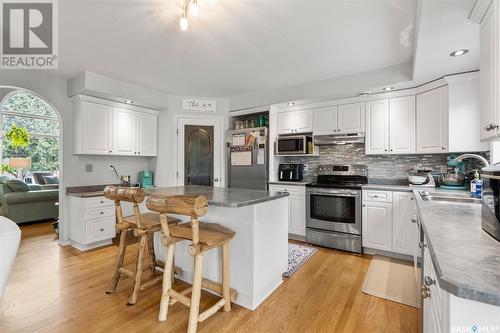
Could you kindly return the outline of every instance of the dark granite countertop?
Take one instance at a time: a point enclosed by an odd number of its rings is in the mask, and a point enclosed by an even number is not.
[[[437,201],[423,201],[417,189],[414,191],[418,207],[418,212],[427,240],[427,244],[437,275],[440,287],[459,297],[490,304],[500,306],[500,243],[481,229],[481,205],[472,203],[460,203]],[[438,189],[434,191],[446,191]],[[429,193],[434,190],[428,189]]]
[[[234,208],[246,206],[273,200],[288,196],[289,194],[285,192],[271,192],[259,190],[253,190],[230,188],[225,188],[189,185],[191,186],[171,187],[164,187],[149,189],[144,189],[147,195],[189,195],[198,194],[206,197],[210,205]],[[67,195],[85,198],[102,196],[105,185],[97,185],[93,186],[89,186],[67,187]]]

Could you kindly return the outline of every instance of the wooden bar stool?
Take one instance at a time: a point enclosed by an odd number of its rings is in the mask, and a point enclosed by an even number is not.
[[[150,270],[154,275],[157,267],[164,268],[164,265],[156,261],[153,244],[153,233],[161,230],[160,214],[151,212],[141,214],[139,209],[138,204],[144,201],[145,195],[144,191],[139,188],[132,188],[113,186],[107,186],[104,191],[104,196],[109,199],[115,201],[116,217],[116,228],[120,233],[119,248],[111,284],[110,288],[105,292],[109,294],[116,292],[118,282],[122,274],[133,279],[134,283],[131,295],[127,304],[132,305],[136,303],[140,291],[154,285],[162,280],[162,275],[157,276],[141,285],[141,281],[143,269],[144,254],[147,242],[151,261]],[[135,237],[140,237],[135,267],[134,271],[128,269],[124,267],[123,263],[127,245],[127,235],[129,231],[133,231]],[[133,203],[133,216],[123,217],[121,201],[129,202]],[[176,225],[180,220],[164,216],[167,225]]]
[[[160,213],[161,226],[163,234],[162,244],[167,248],[163,281],[162,295],[158,320],[163,321],[167,320],[168,307],[178,301],[190,308],[188,331],[190,333],[196,332],[198,322],[202,322],[223,307],[225,312],[231,310],[231,299],[235,299],[237,293],[229,288],[229,241],[235,236],[234,232],[218,224],[198,222],[198,218],[206,214],[208,209],[208,200],[202,196],[179,196],[163,197],[150,196],[146,202],[148,209]],[[176,242],[189,239],[192,243],[188,248],[189,254],[194,257],[194,274],[192,287],[180,292],[175,291],[172,287],[171,271]],[[222,247],[222,284],[202,279],[202,268],[203,256],[205,252],[216,247]],[[222,295],[221,299],[214,305],[200,314],[199,306],[202,287]],[[169,225],[166,215],[167,213],[183,215],[191,217],[191,222],[177,225]],[[191,299],[185,296],[191,291]]]

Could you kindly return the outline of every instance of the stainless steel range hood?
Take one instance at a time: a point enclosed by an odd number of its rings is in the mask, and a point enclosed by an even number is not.
[[[329,145],[342,144],[361,143],[365,143],[365,133],[346,133],[348,134],[328,135],[318,135],[314,136],[314,145]]]

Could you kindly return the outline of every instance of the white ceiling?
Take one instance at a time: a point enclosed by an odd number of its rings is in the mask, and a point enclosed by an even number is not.
[[[416,41],[413,75],[414,81],[425,81],[434,79],[443,75],[479,69],[479,25],[471,22],[468,18],[476,0],[424,0],[419,2],[419,17],[417,27],[418,31]],[[468,54],[458,57],[450,57],[449,54],[453,51],[464,48],[471,50]]]
[[[60,68],[56,74],[69,78],[82,71],[87,70],[171,93],[211,96],[232,96],[259,90],[274,89],[402,63],[410,63],[412,57],[416,6],[416,0],[246,0],[221,0],[211,7],[206,0],[200,0],[200,16],[190,21],[190,29],[186,32],[179,31],[178,22],[183,0],[60,0],[59,12],[60,52]]]

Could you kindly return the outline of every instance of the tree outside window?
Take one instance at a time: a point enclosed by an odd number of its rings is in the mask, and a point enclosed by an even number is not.
[[[7,164],[10,157],[31,157],[32,163],[30,171],[51,171],[57,174],[59,167],[59,122],[56,113],[44,100],[32,93],[25,91],[20,91],[9,95],[4,99],[1,105],[3,142],[2,143],[2,162]],[[6,137],[6,133],[11,129],[13,125],[26,129],[30,135],[29,145],[26,147],[15,147],[10,140]]]

